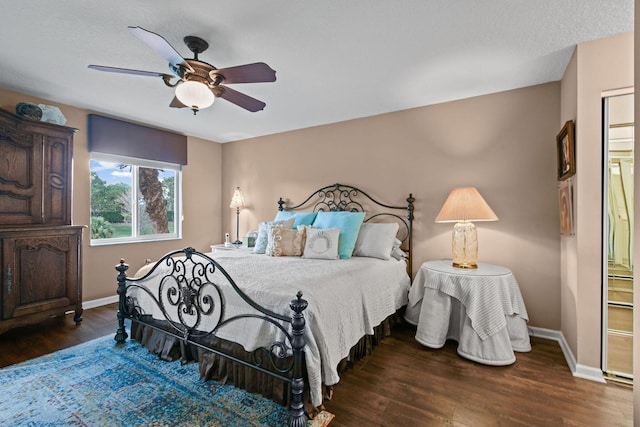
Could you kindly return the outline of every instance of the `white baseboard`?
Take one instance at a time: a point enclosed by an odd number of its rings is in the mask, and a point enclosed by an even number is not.
[[[570,370],[573,376],[585,379],[602,383],[606,383],[601,369],[584,365],[578,364],[564,336],[561,331],[552,330],[543,328],[533,327],[529,327],[532,336],[541,338],[554,340],[558,342],[564,355]]]
[[[84,309],[89,309],[118,302],[118,295],[114,295],[112,296],[98,299],[87,301],[83,301],[83,305],[82,303]]]

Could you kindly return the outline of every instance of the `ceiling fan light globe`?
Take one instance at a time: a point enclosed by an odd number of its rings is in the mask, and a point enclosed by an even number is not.
[[[175,91],[175,95],[181,103],[195,110],[199,110],[207,108],[213,104],[215,97],[212,91],[203,83],[195,81],[187,81],[178,85]]]

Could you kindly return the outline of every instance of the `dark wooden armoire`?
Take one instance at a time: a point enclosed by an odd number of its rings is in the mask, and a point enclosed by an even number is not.
[[[0,296],[0,334],[10,329],[74,311],[74,321],[78,324],[82,319],[82,299],[81,254],[83,226],[71,226],[73,137],[76,129],[24,118],[0,109],[0,250],[2,289]]]

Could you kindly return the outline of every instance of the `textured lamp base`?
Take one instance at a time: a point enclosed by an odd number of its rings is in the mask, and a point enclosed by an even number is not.
[[[470,263],[462,264],[454,262],[453,261],[452,265],[457,268],[474,269],[478,268],[478,267],[477,263]]]
[[[461,222],[455,224],[452,237],[452,265],[457,268],[461,268],[474,269],[478,267],[478,255],[477,234],[475,226],[472,222]]]
[[[470,264],[472,263],[464,264],[459,264],[456,262],[452,263],[452,265],[456,268],[478,268],[478,264],[476,263]]]

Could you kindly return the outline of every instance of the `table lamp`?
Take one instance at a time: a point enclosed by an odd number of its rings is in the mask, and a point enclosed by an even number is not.
[[[243,243],[239,239],[239,215],[240,209],[244,208],[245,204],[244,199],[239,187],[237,187],[233,194],[232,199],[230,204],[230,208],[236,208],[236,218],[237,216],[236,225],[236,241],[233,242],[234,245],[240,245]]]
[[[473,221],[495,221],[499,219],[475,187],[454,188],[449,195],[435,221],[439,223],[448,222],[455,222],[452,238],[452,252],[453,266],[459,268],[477,268],[478,254],[477,233]]]

